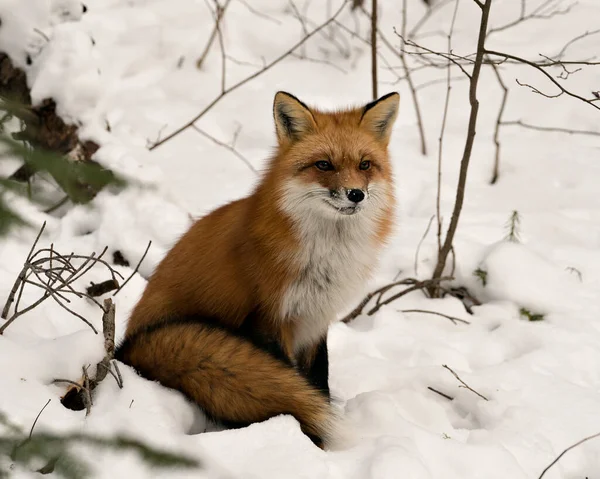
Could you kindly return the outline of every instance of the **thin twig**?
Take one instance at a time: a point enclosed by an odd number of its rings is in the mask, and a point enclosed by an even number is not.
[[[495,184],[499,177],[499,168],[501,147],[499,138],[500,128],[503,124],[502,120],[505,109],[509,91],[504,82],[501,76],[497,65],[491,62],[491,66],[499,85],[503,92],[503,95],[496,121],[493,140],[496,147],[493,171],[492,177],[489,184]]]
[[[587,99],[563,87],[554,77],[544,70],[544,68],[535,62],[507,53],[484,49],[484,53],[517,61],[530,66],[538,70],[556,86],[560,91],[556,94],[545,94],[535,87],[528,84],[517,81],[518,85],[529,87],[532,91],[548,98],[555,98],[564,94],[590,105],[596,109],[600,110],[600,106],[595,104],[596,99]]]
[[[554,466],[566,453],[584,443],[590,440],[600,437],[600,433],[596,433],[583,439],[568,447],[564,450],[543,470],[538,479],[542,479],[546,472]]]
[[[427,147],[422,114],[418,98],[417,90],[412,77],[412,73],[407,61],[404,46],[398,53],[389,40],[379,30],[379,35],[384,44],[398,56],[405,72],[405,78],[410,90],[417,121],[417,125],[419,132],[421,144],[421,151],[422,155],[427,155]],[[403,0],[402,9],[403,9],[402,18],[403,18],[401,28],[403,38],[406,36],[407,10],[407,0]],[[417,31],[416,26],[414,30],[415,33]]]
[[[334,15],[325,21],[285,52],[269,63],[263,68],[240,81],[230,86],[215,98],[199,113],[193,118],[183,125],[162,139],[153,144],[149,149],[151,151],[157,148],[167,142],[192,126],[195,122],[201,118],[228,94],[242,86],[266,72],[286,58],[295,50],[302,45],[312,37],[333,22],[341,13],[348,3],[344,1]]]
[[[399,312],[406,313],[420,313],[436,315],[449,319],[452,323],[456,325],[457,323],[470,324],[470,322],[466,320],[439,312],[419,309],[406,309],[404,310],[399,310]]]
[[[25,277],[26,267],[24,267],[21,271],[15,282],[3,309],[1,317],[6,320],[10,307],[14,301],[14,297],[16,293],[20,283]],[[32,257],[33,252],[46,226],[46,222],[44,221],[38,233],[26,258],[25,263],[29,263]],[[0,334],[2,333],[3,329],[0,329]]]
[[[463,387],[469,390],[478,396],[486,401],[489,401],[489,399],[473,389],[464,382],[453,369],[446,365],[443,365],[443,369],[444,368],[451,372],[455,377],[462,385],[462,387]]]
[[[51,399],[48,399],[48,400],[46,403],[39,412],[36,417],[31,427],[28,438],[31,439],[33,434],[33,432],[39,418],[45,409],[51,401]]]
[[[438,145],[437,179],[436,192],[436,208],[437,230],[438,258],[442,250],[442,227],[441,204],[442,172],[443,146],[443,142],[445,133],[452,87],[451,78],[451,70],[452,62],[448,59],[446,74],[446,92],[444,104],[442,120]],[[449,32],[447,36],[447,51],[449,55],[452,51],[452,37],[456,20],[459,3],[459,0],[456,0],[455,7],[453,13]]]
[[[417,246],[415,256],[414,264],[415,276],[418,276],[418,263],[419,255],[422,244],[427,236],[428,233],[431,227],[435,215],[432,215],[429,220],[428,224]]]
[[[137,264],[134,270],[131,274],[121,285],[113,294],[113,296],[114,296],[119,293],[130,280],[138,271],[139,268],[141,264],[145,258],[152,243],[152,241],[149,241],[149,242],[144,253]]]
[[[600,131],[584,130],[579,130],[557,127],[548,127],[530,124],[526,123],[521,120],[516,120],[514,121],[503,121],[501,125],[510,126],[519,126],[528,129],[545,132],[553,132],[569,134],[577,135],[600,136]]]
[[[228,150],[243,162],[253,173],[257,175],[258,171],[254,167],[249,160],[236,149],[234,147],[219,140],[200,128],[195,125],[192,125],[192,128],[200,134],[214,143]]]
[[[231,0],[226,0],[223,6],[220,6],[217,2],[217,7],[215,17],[215,21],[213,29],[206,45],[205,46],[203,51],[196,63],[197,68],[200,70],[204,62],[212,45],[220,30],[220,24],[223,16]]]
[[[123,388],[123,379],[117,361],[113,360],[112,363],[114,366],[116,374],[118,378],[118,384],[121,389]]]

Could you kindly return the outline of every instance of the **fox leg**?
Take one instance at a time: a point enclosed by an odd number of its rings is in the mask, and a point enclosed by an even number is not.
[[[298,366],[310,383],[329,397],[330,393],[328,380],[329,372],[327,341],[327,332],[319,341],[300,352],[298,359]]]

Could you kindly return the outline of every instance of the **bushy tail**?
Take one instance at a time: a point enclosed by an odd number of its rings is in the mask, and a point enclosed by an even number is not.
[[[132,366],[144,377],[158,381],[164,386],[179,390],[196,403],[212,418],[230,425],[243,425],[264,420],[280,414],[291,414],[299,421],[302,431],[321,448],[332,439],[335,417],[327,397],[311,385],[295,368],[276,358],[250,341],[216,325],[195,319],[171,321],[153,325],[128,335],[116,351],[115,358]]]

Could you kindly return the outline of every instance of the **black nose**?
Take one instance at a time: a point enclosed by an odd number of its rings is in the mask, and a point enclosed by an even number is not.
[[[359,203],[363,200],[365,196],[363,191],[359,189],[352,189],[347,191],[347,196],[349,200],[355,203]]]

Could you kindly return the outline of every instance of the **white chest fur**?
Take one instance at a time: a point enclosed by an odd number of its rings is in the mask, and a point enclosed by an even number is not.
[[[350,217],[328,218],[310,215],[296,222],[295,226],[301,239],[301,248],[294,259],[301,272],[287,290],[281,305],[281,313],[284,320],[294,320],[297,324],[294,347],[297,351],[319,339],[340,310],[359,300],[359,296],[376,262],[377,250],[374,240],[375,232],[375,222],[367,215],[358,214]]]

